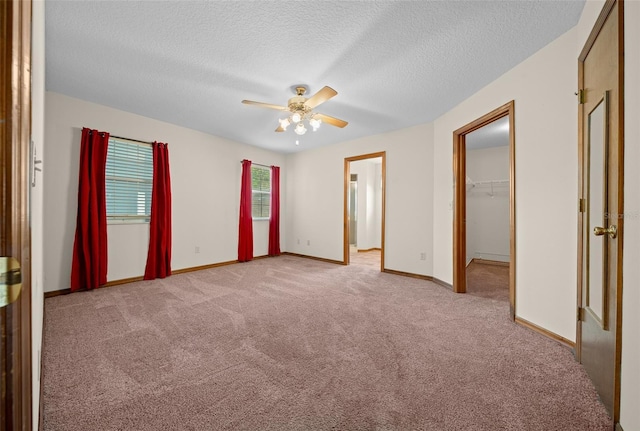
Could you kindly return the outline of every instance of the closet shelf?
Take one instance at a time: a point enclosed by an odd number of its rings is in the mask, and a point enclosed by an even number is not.
[[[488,185],[509,184],[509,180],[487,180],[485,181],[476,181],[469,183],[466,184],[474,186]]]

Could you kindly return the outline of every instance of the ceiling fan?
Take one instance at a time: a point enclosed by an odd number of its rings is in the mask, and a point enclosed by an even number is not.
[[[287,106],[284,106],[246,100],[241,101],[243,104],[254,105],[260,107],[282,111],[291,113],[288,117],[279,120],[279,126],[274,130],[277,132],[284,132],[290,124],[295,123],[294,130],[296,134],[303,135],[308,131],[304,124],[305,119],[315,132],[323,122],[343,129],[349,122],[313,111],[316,107],[337,95],[336,91],[330,87],[326,86],[309,98],[303,97],[307,89],[303,86],[296,86],[296,95],[288,100]]]

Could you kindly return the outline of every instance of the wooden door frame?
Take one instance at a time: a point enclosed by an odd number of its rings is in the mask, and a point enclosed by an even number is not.
[[[510,250],[509,283],[510,313],[511,318],[515,319],[516,232],[515,227],[515,204],[516,200],[515,191],[515,104],[513,100],[505,104],[453,132],[453,170],[454,174],[453,231],[453,291],[457,293],[466,293],[466,287],[466,149],[466,135],[495,121],[506,116],[509,116],[509,178],[510,214]]]
[[[344,201],[343,205],[344,209],[343,214],[343,265],[349,265],[349,243],[348,200],[350,176],[350,162],[382,157],[381,172],[382,187],[381,194],[382,198],[381,219],[381,258],[380,269],[382,273],[385,268],[385,220],[386,198],[386,150],[381,152],[372,153],[356,156],[348,157],[344,159]]]
[[[2,36],[1,59],[3,69],[0,73],[2,88],[0,92],[0,109],[5,120],[0,126],[0,256],[14,257],[21,264],[21,292],[16,301],[0,309],[0,410],[0,429],[32,430],[31,303],[31,250],[29,207],[30,183],[31,89],[31,1],[12,0],[3,2],[0,7]]]
[[[617,125],[618,141],[618,207],[615,211],[618,215],[617,224],[617,255],[616,282],[617,286],[616,299],[617,308],[615,326],[616,332],[614,374],[614,395],[613,418],[614,424],[619,424],[620,406],[622,336],[623,248],[624,226],[624,218],[619,216],[624,214],[624,1],[607,0],[604,5],[578,58],[578,75],[579,97],[582,98],[584,93],[588,91],[584,86],[584,62],[588,55],[614,6],[618,3],[618,105],[619,116]],[[584,299],[582,294],[584,255],[583,231],[584,227],[584,214],[581,203],[578,209],[577,264],[577,311],[576,340],[575,351],[576,359],[581,363],[582,339],[582,318]],[[579,102],[578,113],[578,200],[583,199],[585,189],[583,160],[585,152],[583,126],[584,105]]]

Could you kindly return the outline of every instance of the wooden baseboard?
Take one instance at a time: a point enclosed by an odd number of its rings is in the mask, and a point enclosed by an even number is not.
[[[429,281],[433,281],[433,278],[430,276],[418,274],[407,272],[394,270],[385,268],[382,272],[384,272],[390,274],[408,277],[424,280]]]
[[[203,265],[192,267],[183,268],[175,270],[172,270],[172,275],[181,274],[196,271],[210,269],[223,266],[239,263],[238,260],[232,260],[230,261],[226,261],[210,264]]]
[[[172,275],[180,274],[197,271],[215,268],[218,267],[225,266],[233,264],[240,263],[238,260],[230,260],[232,261],[227,261],[210,264],[192,267],[189,267],[176,270],[172,270]],[[263,255],[259,256],[252,257],[252,260],[257,260],[272,257],[278,257],[276,256]]]
[[[135,276],[137,277],[133,277],[122,279],[109,281],[104,285],[100,287],[108,287],[120,285],[134,282],[143,281],[145,277],[141,276]],[[172,270],[172,274],[174,273]]]
[[[357,251],[358,253],[374,251],[381,251],[381,248],[379,248],[373,247],[375,248],[363,249],[357,249]]]
[[[334,264],[345,265],[343,261],[341,261],[312,256],[301,254],[289,252],[282,252],[282,255],[285,255],[298,257],[310,259]]]
[[[437,284],[446,288],[453,291],[453,287],[452,284],[446,282],[439,279],[435,277],[432,277],[432,281]]]
[[[204,265],[173,270],[171,275],[176,275],[196,271],[209,269],[238,263],[238,260],[231,260],[233,261],[228,261]],[[104,285],[99,288],[115,286],[144,280],[144,276],[137,276],[128,278],[109,281]],[[63,289],[54,291],[44,292],[44,297],[48,298],[71,293],[71,289]],[[253,257],[253,260],[255,260],[266,258],[271,256],[265,255]]]
[[[575,349],[575,344],[574,342],[563,337],[548,330],[526,320],[515,316],[515,323],[525,327],[539,333],[560,343],[572,349]]]
[[[510,265],[509,262],[505,262],[492,260],[476,258],[473,258],[470,263],[474,263],[488,265],[502,266],[507,267]]]
[[[418,274],[407,272],[394,270],[385,268],[382,272],[388,273],[390,274],[397,275],[414,278],[433,282],[441,286],[450,289],[448,290],[453,290],[452,285],[437,278],[432,276]]]
[[[61,295],[65,295],[71,293],[71,290],[69,289],[64,289],[60,290],[44,292],[44,297],[45,299]]]

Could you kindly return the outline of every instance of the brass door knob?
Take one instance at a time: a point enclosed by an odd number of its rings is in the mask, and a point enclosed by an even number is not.
[[[613,239],[617,237],[617,227],[614,225],[610,225],[609,228],[597,227],[594,228],[594,235],[599,236],[601,236],[606,234],[610,235],[608,236]]]

